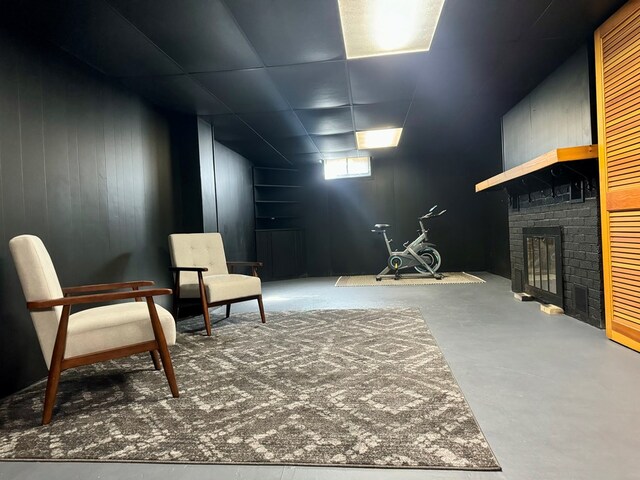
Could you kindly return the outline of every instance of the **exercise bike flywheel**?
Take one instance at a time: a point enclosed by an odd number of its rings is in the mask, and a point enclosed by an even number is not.
[[[416,252],[426,264],[430,267],[433,272],[435,272],[440,268],[441,264],[441,257],[439,253],[435,248],[428,247]],[[428,274],[432,273],[422,265],[418,265],[413,268],[418,272],[424,274]]]

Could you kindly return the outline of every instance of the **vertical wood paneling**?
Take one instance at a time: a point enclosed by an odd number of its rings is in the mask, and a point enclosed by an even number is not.
[[[606,331],[609,338],[636,350],[640,350],[640,297],[638,293],[640,266],[640,171],[639,167],[640,149],[637,140],[637,126],[640,119],[640,78],[637,74],[640,64],[640,38],[637,20],[640,14],[640,1],[630,1],[595,32],[596,75],[598,118],[603,264]]]
[[[1,291],[0,314],[0,397],[10,393],[43,376],[46,370],[8,249],[8,240],[17,234],[32,233],[42,237],[56,265],[59,277],[64,285],[148,278],[169,287],[167,235],[177,230],[168,121],[164,116],[146,106],[140,99],[117,88],[59,52],[28,44],[0,31],[0,196],[0,287]],[[171,300],[166,297],[157,300],[166,306]]]
[[[203,232],[218,232],[215,177],[212,127],[209,123],[200,118],[198,120],[198,136],[200,167],[200,175],[202,199]]]
[[[19,80],[20,98],[19,112],[20,120],[20,136],[25,204],[25,217],[32,226],[34,234],[41,236],[47,236],[47,200],[46,195],[47,189],[44,162],[43,133],[42,88],[41,72],[39,63],[30,57],[22,56],[19,60]]]
[[[252,165],[247,159],[217,142],[214,142],[215,174],[217,196],[218,226],[225,242],[225,252],[228,260],[255,260],[256,256],[252,169]]]
[[[43,84],[43,122],[45,161],[45,173],[47,181],[47,205],[49,218],[56,219],[54,223],[70,227],[72,220],[70,176],[69,167],[69,156],[67,136],[67,103],[65,98],[67,82],[62,68],[57,62],[49,61],[43,69],[48,72],[47,80]],[[65,246],[71,243],[73,236],[70,228],[66,228],[51,237],[51,248],[60,253],[58,261],[66,264],[70,261],[70,257]],[[50,225],[53,230],[58,230],[55,225]]]
[[[0,52],[0,101],[0,147],[2,151],[3,169],[3,177],[2,192],[4,209],[5,235],[7,239],[24,231],[25,223],[25,207],[23,183],[23,166],[20,160],[22,156],[21,139],[19,65],[19,52],[7,44]]]
[[[575,53],[528,95],[502,117],[504,171],[515,167],[556,148],[580,145],[589,145],[595,143],[593,138],[591,112],[589,55],[586,46]]]

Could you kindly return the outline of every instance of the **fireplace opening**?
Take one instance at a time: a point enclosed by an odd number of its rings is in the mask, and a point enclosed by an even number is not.
[[[564,302],[562,275],[561,227],[535,227],[535,228],[523,228],[524,262],[525,271],[523,280],[525,292],[545,302],[562,307]]]

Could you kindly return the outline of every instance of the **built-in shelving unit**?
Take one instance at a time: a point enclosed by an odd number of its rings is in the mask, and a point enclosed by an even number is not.
[[[301,228],[300,194],[302,185],[299,170],[264,168],[255,167],[253,172],[254,178],[254,194],[256,227],[256,231],[263,231]]]
[[[299,170],[255,167],[253,171],[256,237],[258,260],[265,264],[261,276],[264,280],[298,277],[304,274],[304,234],[301,197],[302,189],[302,179]]]

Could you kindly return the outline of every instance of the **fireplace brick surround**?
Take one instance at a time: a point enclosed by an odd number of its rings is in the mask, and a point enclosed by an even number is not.
[[[585,200],[577,202],[570,201],[570,190],[568,184],[555,188],[555,197],[550,189],[518,196],[518,209],[509,209],[510,252],[512,271],[512,288],[514,292],[523,292],[524,260],[523,229],[535,227],[561,227],[562,235],[562,253],[564,305],[560,305],[566,314],[599,328],[604,328],[603,298],[598,190],[597,185],[585,189]]]

